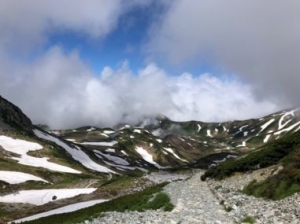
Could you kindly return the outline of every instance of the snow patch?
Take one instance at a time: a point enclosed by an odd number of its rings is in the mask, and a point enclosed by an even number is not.
[[[158,168],[163,168],[153,160],[153,156],[146,150],[144,148],[140,147],[137,146],[135,149],[141,156],[144,160],[151,164],[152,164]]]
[[[197,132],[200,132],[201,128],[202,128],[200,124],[197,124],[197,129],[198,127]]]
[[[236,147],[245,147],[246,145],[246,141],[243,141],[241,145],[237,145]]]
[[[95,162],[77,146],[73,147],[71,147],[59,139],[35,129],[34,132],[36,135],[37,136],[44,139],[55,143],[65,149],[73,158],[75,160],[79,162],[84,166],[87,168],[100,172],[109,173],[117,173],[107,168],[98,164]]]
[[[211,134],[211,130],[208,129],[207,132],[207,136],[209,137],[213,137]]]
[[[121,154],[122,153],[127,156],[129,155],[123,150],[121,150]]]
[[[115,149],[111,148],[109,148],[104,151],[108,152],[115,153]]]
[[[51,162],[49,162],[47,157],[39,158],[28,155],[26,154],[30,151],[34,151],[42,149],[43,147],[39,144],[23,140],[18,139],[14,139],[6,136],[0,136],[0,145],[7,151],[13,152],[14,153],[20,155],[20,157],[10,157],[14,160],[18,161],[18,163],[25,165],[36,167],[42,167],[51,170],[60,172],[75,173],[81,173],[81,172],[71,168],[64,166]]]
[[[4,181],[10,184],[17,184],[22,183],[28,181],[40,181],[48,183],[49,182],[41,178],[27,173],[11,171],[0,171],[0,180]]]
[[[271,134],[269,134],[264,138],[263,142],[265,143],[268,142],[268,141],[271,136]]]
[[[85,145],[100,146],[104,146],[111,147],[117,144],[119,142],[115,141],[110,141],[112,142],[83,142],[80,144]]]
[[[99,154],[106,158],[107,159],[117,164],[122,165],[130,165],[126,160],[116,156],[108,155],[110,154],[105,154],[99,151],[95,150],[94,151],[95,154]]]
[[[51,215],[60,214],[72,212],[85,208],[90,207],[94,205],[102,203],[109,200],[103,199],[97,199],[99,200],[94,200],[83,202],[72,204],[65,206],[52,210],[46,212],[40,213],[30,216],[20,219],[12,221],[15,223],[18,223],[28,221],[35,220],[40,218],[49,216]]]
[[[139,129],[134,129],[134,131],[133,132],[141,134],[141,130]]]
[[[90,127],[92,128],[85,130],[88,132],[90,132],[96,130],[94,127]]]
[[[103,133],[109,135],[115,133],[115,131],[109,130],[104,130]]]
[[[273,117],[272,119],[267,122],[263,125],[262,124],[261,129],[259,133],[258,134],[264,131],[268,126],[272,124],[275,120]]]
[[[286,132],[290,131],[299,125],[300,125],[300,121],[298,122],[293,125],[292,125],[285,129],[283,129],[274,133],[274,135],[278,135],[282,133],[282,132]]]
[[[284,113],[279,120],[278,125],[278,131],[285,127],[291,120],[286,121],[288,122],[283,123],[286,116],[287,117],[289,115],[290,115],[294,116],[294,112],[298,110],[297,109],[295,110],[289,111]]]
[[[54,200],[58,200],[66,198],[70,198],[81,194],[89,194],[95,191],[98,188],[78,188],[74,189],[53,189],[31,190],[24,190],[11,194],[0,197],[0,202],[7,203],[27,203],[37,205],[41,205],[45,204]]]
[[[162,148],[167,151],[168,152],[169,152],[174,155],[174,157],[184,162],[189,162],[186,160],[181,158],[176,154],[174,152],[172,148],[164,148],[166,147]]]

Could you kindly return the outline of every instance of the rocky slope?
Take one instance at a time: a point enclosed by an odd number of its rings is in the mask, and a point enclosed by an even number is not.
[[[211,180],[207,182],[203,182],[199,180],[200,176],[204,173],[195,170],[191,178],[184,180],[173,182],[166,186],[163,190],[171,197],[172,203],[177,206],[170,212],[157,211],[135,212],[127,212],[123,213],[113,212],[105,213],[104,217],[99,218],[84,222],[84,224],[126,223],[139,224],[155,223],[159,224],[170,223],[183,223],[188,224],[211,223],[219,224],[242,223],[254,223],[270,224],[274,223],[289,224],[291,223],[296,224],[300,223],[300,206],[299,204],[300,194],[296,194],[280,201],[272,201],[260,199],[242,194],[240,190],[252,180],[257,179],[261,180],[267,178],[271,173],[273,169],[277,169],[279,167],[271,167],[273,168],[264,169],[246,174],[237,174],[225,180],[221,181]]]
[[[25,131],[29,133],[32,133],[32,128],[33,126],[30,120],[19,108],[0,96],[0,132],[2,131],[11,130],[15,128],[21,131]]]

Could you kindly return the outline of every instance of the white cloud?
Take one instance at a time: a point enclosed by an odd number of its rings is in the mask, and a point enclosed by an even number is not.
[[[147,115],[162,114],[176,120],[193,120],[216,121],[238,119],[260,116],[278,109],[275,103],[267,98],[258,99],[254,96],[252,87],[233,78],[217,77],[207,74],[197,77],[187,73],[177,76],[171,76],[151,62],[136,74],[131,71],[126,60],[116,71],[110,67],[104,68],[101,74],[94,74],[82,60],[77,52],[65,53],[62,46],[53,46],[44,53],[42,48],[52,32],[63,31],[77,32],[89,38],[101,39],[114,29],[121,15],[137,5],[144,7],[150,4],[152,0],[143,1],[135,0],[127,4],[120,0],[91,0],[87,3],[79,0],[64,0],[40,1],[36,0],[18,1],[8,1],[0,0],[0,84],[1,94],[22,108],[35,123],[46,123],[56,128],[89,125],[109,126],[122,122],[134,122]],[[162,25],[156,30],[157,34],[152,43],[156,52],[165,54],[173,61],[180,62],[213,48],[217,59],[234,71],[246,74],[257,71],[273,72],[262,65],[268,62],[260,59],[271,57],[263,51],[265,42],[258,42],[259,54],[252,54],[257,35],[252,34],[253,29],[263,30],[269,24],[260,11],[255,21],[263,22],[263,25],[256,28],[256,23],[242,22],[254,18],[251,12],[256,9],[249,3],[246,8],[237,1],[230,0],[240,9],[238,14],[226,4],[213,0],[206,3],[191,0],[170,2],[163,0],[163,4],[171,6],[170,10],[162,20]],[[26,57],[26,62],[14,58],[25,52],[33,52],[40,57],[33,58]],[[285,38],[284,33],[290,30],[285,28],[282,35],[269,42],[271,47],[277,44],[277,38]],[[286,60],[291,60],[291,71],[294,71],[296,59],[287,54]],[[212,14],[210,9],[217,9],[219,4],[223,7]],[[297,15],[292,11],[295,17],[292,21],[297,21]],[[263,32],[261,36],[268,36],[268,32]],[[249,37],[244,40],[240,33]],[[296,38],[289,36],[294,44]],[[228,21],[223,29],[223,21]],[[285,66],[279,71],[287,71]],[[283,63],[278,59],[278,66]],[[289,21],[283,20],[284,25]],[[276,34],[276,30],[270,34]],[[284,6],[281,10],[285,12]],[[275,21],[280,24],[280,20]]]
[[[300,2],[292,0],[283,1],[279,0],[248,0],[244,1],[236,0],[174,0],[166,14],[157,23],[151,33],[148,50],[157,57],[168,58],[173,64],[177,64],[194,61],[200,64],[202,59],[209,60],[216,65],[222,66],[229,71],[244,77],[256,84],[263,95],[270,94],[277,96],[286,96],[288,100],[300,104],[298,97],[300,92],[298,87],[300,66],[299,60],[300,56]]]
[[[13,73],[7,69],[6,73],[12,74],[7,83],[7,76],[0,74],[0,88],[3,96],[20,106],[29,117],[36,123],[46,123],[56,128],[63,127],[75,127],[85,125],[111,126],[121,122],[135,122],[147,115],[162,114],[176,120],[189,120],[220,121],[255,117],[269,113],[278,109],[276,104],[266,99],[258,100],[254,98],[251,87],[231,77],[217,78],[207,74],[194,78],[191,74],[186,73],[179,76],[170,76],[163,70],[154,64],[150,64],[140,70],[138,74],[133,74],[125,62],[117,71],[109,67],[104,68],[100,76],[93,74],[81,60],[76,52],[66,54],[58,47],[53,47],[43,57],[30,65],[24,65],[14,69]]]
[[[75,0],[61,0],[41,1],[37,0],[13,1],[0,0],[0,51],[13,50],[17,52],[35,50],[40,46],[46,42],[49,35],[58,31],[69,31],[76,32],[91,38],[101,38],[105,36],[116,27],[119,17],[132,8],[138,6],[145,6],[151,2],[151,0],[143,1],[133,1],[128,4],[121,0],[91,0],[87,1]]]

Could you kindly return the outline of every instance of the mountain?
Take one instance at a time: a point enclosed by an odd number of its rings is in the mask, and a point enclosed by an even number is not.
[[[32,128],[33,126],[30,120],[19,108],[0,96],[0,131],[2,131],[16,129],[30,133],[32,133]]]
[[[103,159],[107,165],[116,166],[121,171],[127,168],[121,164],[116,164],[113,160],[109,161],[106,159],[110,156],[116,156],[122,158],[131,158],[127,160],[131,165],[137,167],[142,164],[142,168],[150,168],[190,167],[207,168],[229,157],[235,157],[238,155],[243,154],[274,140],[279,139],[287,134],[297,132],[300,128],[299,109],[287,110],[276,113],[257,119],[219,123],[207,123],[198,121],[176,122],[162,116],[150,118],[146,118],[145,121],[136,126],[124,125],[114,129],[110,128],[84,127],[67,130],[59,130],[54,133],[67,140],[83,146],[93,152],[99,157]]]
[[[298,188],[298,159],[297,155],[300,124],[300,109],[294,109],[282,111],[257,119],[216,123],[210,123],[198,121],[177,122],[161,115],[146,118],[137,125],[124,124],[109,128],[89,126],[72,129],[45,131],[40,129],[46,125],[33,125],[29,118],[16,106],[0,96],[0,224],[21,217],[49,210],[76,202],[91,200],[109,199],[140,190],[156,184],[143,176],[147,173],[160,170],[170,173],[199,168],[208,169],[203,178],[212,177],[218,178],[230,175],[234,172],[242,172],[272,165],[283,166],[282,172],[278,173],[286,186],[291,185],[293,189],[282,188],[294,193]],[[246,193],[255,194],[256,190],[267,187],[266,183],[253,183],[247,189]],[[269,181],[274,185],[283,183],[278,182],[279,177],[274,175],[274,180]],[[281,193],[268,198],[282,197]],[[293,161],[292,165],[288,165],[288,161]]]

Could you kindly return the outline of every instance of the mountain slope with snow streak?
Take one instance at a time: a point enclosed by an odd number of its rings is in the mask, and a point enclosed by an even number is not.
[[[89,169],[99,172],[109,173],[113,173],[115,174],[117,173],[113,171],[104,166],[101,165],[95,162],[77,146],[71,147],[67,144],[65,143],[61,140],[55,137],[41,131],[37,129],[33,130],[37,137],[53,142],[65,149],[73,158],[74,159],[79,162],[84,166]]]
[[[51,162],[48,161],[49,158],[45,157],[39,158],[31,156],[27,154],[29,151],[33,151],[40,150],[43,148],[40,144],[23,140],[18,139],[14,139],[10,137],[4,136],[0,136],[0,146],[1,146],[7,151],[15,154],[19,156],[12,156],[11,159],[18,161],[18,163],[25,165],[37,167],[41,167],[55,171],[61,172],[76,173],[81,173],[81,172],[68,167],[64,166]]]

